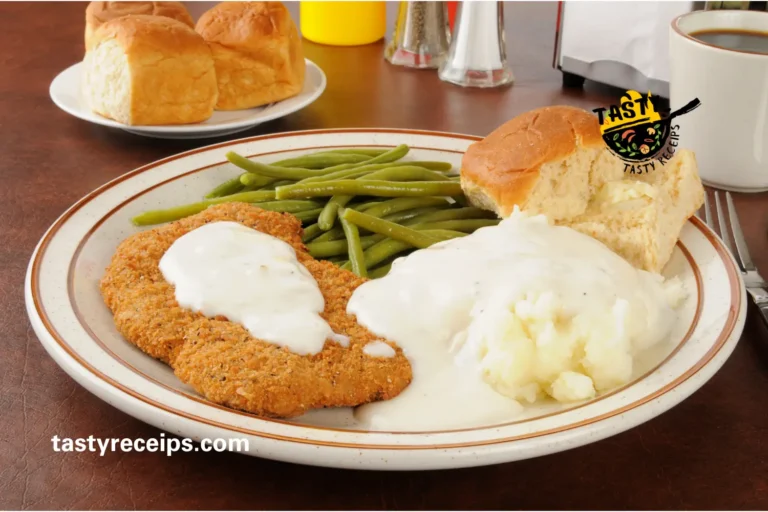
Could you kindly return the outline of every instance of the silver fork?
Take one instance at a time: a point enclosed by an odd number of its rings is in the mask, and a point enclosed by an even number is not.
[[[758,272],[749,254],[748,248],[742,231],[730,192],[722,192],[714,189],[715,210],[714,217],[708,195],[705,191],[704,218],[707,225],[714,231],[719,233],[724,243],[734,256],[740,268],[747,291],[760,311],[763,320],[768,326],[768,284]],[[728,217],[724,215],[722,195],[724,195],[727,207]],[[716,220],[718,225],[714,225]]]

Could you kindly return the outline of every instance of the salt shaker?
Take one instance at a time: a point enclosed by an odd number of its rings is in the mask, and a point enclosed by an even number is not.
[[[398,16],[392,37],[385,49],[385,58],[392,64],[416,68],[437,68],[443,62],[448,51],[450,40],[450,32],[446,2],[410,1],[400,2]]]
[[[476,87],[496,87],[512,83],[514,79],[513,74],[507,62],[503,15],[503,2],[494,1],[463,1],[460,5],[460,10],[455,23],[453,35],[448,55],[439,69],[439,76],[442,80],[463,86]]]

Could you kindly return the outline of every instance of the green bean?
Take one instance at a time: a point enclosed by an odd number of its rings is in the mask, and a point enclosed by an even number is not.
[[[317,224],[313,224],[303,229],[303,233],[302,240],[305,244],[311,241],[317,237],[323,232]]]
[[[230,151],[225,156],[231,163],[250,173],[277,179],[285,179],[298,180],[314,176],[318,176],[326,173],[326,169],[312,170],[313,169],[283,167],[265,164],[253,161],[241,156],[234,152]]]
[[[202,211],[210,205],[206,202],[197,203],[179,206],[164,210],[154,210],[146,211],[132,218],[133,224],[137,226],[144,226],[164,223],[173,221],[196,214]]]
[[[299,183],[311,183],[341,179],[351,179],[360,177],[370,173],[370,172],[402,165],[398,163],[379,163],[377,164],[359,166],[352,166],[322,175],[323,176],[315,176],[301,180]]]
[[[240,175],[239,178],[240,183],[245,186],[262,187],[270,184],[276,181],[276,178],[267,177],[254,173],[247,172]]]
[[[312,181],[317,180],[321,180],[330,175],[335,176],[337,172],[355,169],[359,168],[362,164],[356,164],[350,163],[348,164],[342,164],[335,166],[323,169],[319,172],[315,171],[316,173],[306,178],[299,180],[301,182],[305,180]]]
[[[440,197],[419,197],[417,198],[399,198],[382,201],[364,209],[366,214],[376,217],[382,217],[403,211],[421,207],[434,206],[450,206],[447,200]],[[363,207],[358,207],[357,210],[363,210]]]
[[[372,267],[391,257],[404,251],[414,249],[413,245],[405,242],[388,238],[372,246],[364,251],[364,262],[366,266],[370,265]],[[439,240],[434,240],[433,243],[439,242]]]
[[[428,212],[410,219],[410,222],[405,222],[405,225],[411,225],[417,223],[443,221],[465,219],[497,219],[497,215],[492,212],[474,207],[465,207],[463,208],[458,208],[444,209],[432,212]]]
[[[446,172],[452,170],[452,165],[446,162],[432,161],[396,161],[389,164],[391,166],[412,166],[419,167],[430,170],[437,171]],[[364,165],[368,165],[367,163]]]
[[[386,238],[386,236],[378,234],[372,234],[365,236],[361,236],[361,243],[365,249],[366,248]],[[337,240],[332,242],[339,242]]]
[[[264,190],[268,187],[269,187],[269,185],[263,186],[256,186],[250,185],[252,186],[244,186],[241,190],[241,192],[249,191]]]
[[[174,221],[200,212],[212,205],[230,202],[245,202],[249,203],[269,201],[275,199],[275,191],[250,191],[248,192],[242,192],[218,198],[210,199],[195,203],[175,207],[163,210],[154,210],[143,212],[132,219],[133,223],[138,226],[157,224]]]
[[[435,222],[430,222],[413,224],[409,224],[408,227],[419,231],[437,229],[445,229],[470,233],[480,228],[484,227],[497,225],[502,219],[463,219],[461,220],[450,220]]]
[[[211,204],[220,204],[230,202],[240,202],[251,203],[269,201],[276,199],[276,191],[252,191],[250,192],[243,192],[219,198],[210,199],[210,200],[205,201]]]
[[[353,179],[367,174],[371,171],[403,166],[418,167],[425,169],[441,171],[450,170],[451,165],[443,162],[429,162],[416,161],[412,162],[398,162],[371,164],[363,163],[366,165],[353,164],[349,164],[342,166],[332,172],[328,169],[324,170],[329,173],[303,179],[298,183],[310,183],[340,179]]]
[[[297,183],[311,183],[336,180],[339,179],[353,179],[362,176],[371,172],[372,170],[367,168],[367,166],[359,167],[339,170],[325,175],[312,177],[301,180]],[[375,165],[369,166],[377,169],[385,167],[393,164],[373,164]]]
[[[402,144],[382,154],[365,161],[367,165],[381,163],[385,163],[394,162],[402,158],[409,152],[410,148],[406,145]]]
[[[307,244],[306,246],[312,256],[316,258],[327,258],[344,254],[346,255],[348,251],[348,245],[346,240],[335,240],[331,241],[315,241]],[[363,250],[384,239],[385,235],[371,235],[366,237],[360,237],[360,244]]]
[[[374,269],[369,271],[368,276],[369,278],[374,279],[380,278],[386,276],[391,269],[392,263],[387,263],[389,264],[382,265]]]
[[[352,209],[347,208],[340,212],[339,217],[360,227],[367,229],[375,233],[385,235],[397,240],[405,242],[419,248],[427,247],[437,241],[437,239],[422,232],[362,213]]]
[[[326,154],[313,154],[281,160],[270,164],[279,167],[284,167],[310,169],[322,169],[343,164],[358,163],[371,159],[368,155],[352,154],[324,153]]]
[[[293,213],[293,215],[303,222],[302,223],[310,221],[315,221],[318,217],[322,210],[322,208],[317,208],[310,210],[304,210]]]
[[[411,161],[409,162],[401,162],[402,164],[416,166],[425,168],[431,170],[437,171],[446,172],[450,171],[453,167],[450,163],[446,162],[432,161]]]
[[[318,153],[319,154],[337,153],[344,154],[356,154],[365,155],[371,157],[375,157],[387,152],[387,149],[380,149],[358,148],[347,148],[343,149],[336,149]]]
[[[401,224],[407,225],[404,221],[415,219],[430,213],[437,213],[451,210],[443,210],[437,207],[424,207],[410,210],[407,210],[382,217],[385,220]]]
[[[341,218],[341,225],[344,231],[347,240],[349,261],[353,272],[361,277],[367,277],[367,269],[360,240],[358,227],[344,218]]]
[[[446,176],[438,172],[433,171],[420,167],[408,165],[402,165],[402,166],[387,168],[376,171],[357,179],[372,180],[399,181],[446,181]]]
[[[338,226],[326,231],[320,235],[314,240],[318,242],[325,241],[330,241],[337,240],[344,237],[343,229],[339,226]]]
[[[340,256],[324,258],[327,261],[329,261],[339,266],[346,264],[348,261],[348,257],[346,254],[346,249],[345,252],[343,256]]]
[[[367,164],[363,165],[353,164],[342,166],[332,172],[325,174],[302,179],[299,183],[312,183],[324,181],[329,181],[339,179],[351,179],[359,177],[378,170],[392,167],[401,166],[402,164],[396,162],[392,163],[387,163]],[[326,169],[326,172],[330,170]]]
[[[255,203],[253,204],[256,206],[266,210],[287,213],[294,213],[321,208],[322,204],[315,201],[303,200],[284,200],[282,201],[274,201]]]
[[[364,251],[365,260],[364,260],[366,267],[372,268],[378,264],[397,254],[414,248],[413,244],[400,240],[388,238],[374,244]],[[430,235],[432,241],[430,245],[449,239],[467,235],[465,233],[443,230],[430,230],[423,233]]]
[[[239,192],[244,187],[240,181],[240,177],[238,176],[222,183],[216,187],[203,197],[210,199],[230,195]]]
[[[383,198],[368,198],[362,195],[362,199],[353,202],[349,204],[349,206],[360,211],[365,211],[370,208],[383,202],[387,199]]]
[[[428,232],[430,234],[441,239],[441,241],[467,236],[469,233],[448,229],[442,229],[439,228],[435,229],[429,229]]]
[[[318,219],[318,224],[322,230],[329,231],[333,226],[339,209],[344,207],[347,203],[353,199],[353,196],[340,195],[338,196],[332,196],[325,205]]]
[[[417,181],[405,183],[373,180],[338,180],[338,181],[288,185],[276,188],[277,199],[295,199],[339,195],[368,195],[380,197],[402,197],[447,196],[453,196],[461,193],[461,187],[459,183],[448,181]]]
[[[259,190],[275,190],[276,187],[281,186],[287,185],[295,183],[295,181],[291,180],[278,180],[259,188]]]
[[[320,172],[308,177],[313,177],[322,176],[344,170],[347,170],[360,167],[366,165],[366,162],[371,158],[367,158],[367,159],[360,162],[354,163],[345,163],[329,167],[319,170]]]

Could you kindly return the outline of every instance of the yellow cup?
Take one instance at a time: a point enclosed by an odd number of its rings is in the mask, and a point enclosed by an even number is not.
[[[386,28],[386,1],[300,1],[300,21],[302,36],[309,40],[318,43],[339,46],[352,46],[368,44],[378,41],[385,36]]]

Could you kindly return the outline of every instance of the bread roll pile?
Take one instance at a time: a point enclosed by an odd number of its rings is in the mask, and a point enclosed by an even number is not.
[[[128,125],[173,125],[197,123],[207,120],[215,110],[236,110],[262,106],[297,95],[303,87],[305,67],[300,35],[285,6],[279,2],[230,2],[219,4],[203,15],[195,28],[188,10],[179,2],[91,2],[86,11],[84,75],[82,86],[84,99],[95,113]]]

